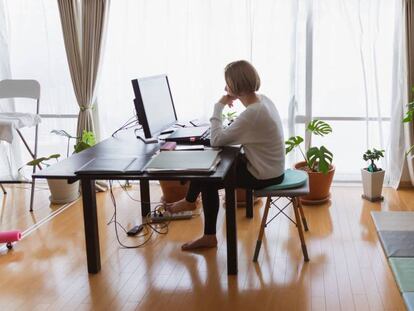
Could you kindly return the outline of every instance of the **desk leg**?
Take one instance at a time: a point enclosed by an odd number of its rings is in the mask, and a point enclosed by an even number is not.
[[[141,208],[141,213],[142,217],[145,217],[151,212],[150,195],[149,181],[147,180],[140,180],[140,188]]]
[[[88,270],[89,273],[97,274],[101,269],[100,252],[99,237],[98,228],[97,209],[96,204],[95,181],[90,179],[81,179],[82,192],[83,208],[84,220],[84,224],[86,247]]]
[[[235,205],[236,201],[235,192],[235,166],[234,164],[230,172],[229,180],[225,188],[226,206],[226,223],[227,245],[227,263],[228,275],[237,275],[238,267],[238,262],[237,255],[238,257],[237,246],[237,239],[236,216],[236,209]]]
[[[246,189],[246,217],[249,218],[253,218],[253,204],[254,206],[253,197],[253,190],[251,189]]]

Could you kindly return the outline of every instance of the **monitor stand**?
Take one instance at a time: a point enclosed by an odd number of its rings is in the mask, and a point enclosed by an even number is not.
[[[142,141],[146,144],[152,144],[160,142],[157,140],[159,139],[154,138],[150,138],[148,139],[144,138],[139,135],[137,135],[136,138],[140,139]]]
[[[137,130],[136,128],[135,133],[136,138],[140,139],[140,140],[146,144],[151,144],[158,143],[158,139],[156,138],[145,138],[138,134],[137,135]]]

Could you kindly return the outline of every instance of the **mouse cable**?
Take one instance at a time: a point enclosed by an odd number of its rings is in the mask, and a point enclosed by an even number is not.
[[[117,217],[117,206],[114,194],[113,195],[112,181],[109,181],[110,185],[110,195],[114,208],[114,212],[110,220],[107,225],[114,223],[115,232],[117,240],[119,244],[122,248],[129,249],[134,249],[142,247],[150,241],[152,236],[154,232],[158,234],[168,234],[168,228],[169,222],[161,222],[154,224],[150,220],[151,213],[158,213],[158,206],[154,211],[149,213],[146,217],[147,222],[143,223],[144,229],[146,230],[143,235],[142,233],[135,238],[143,237],[147,237],[144,241],[136,245],[127,245],[122,242],[119,237],[118,226],[126,233],[126,229],[118,222]]]

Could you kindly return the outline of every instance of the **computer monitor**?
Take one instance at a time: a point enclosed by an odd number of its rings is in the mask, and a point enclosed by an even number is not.
[[[149,139],[150,138],[155,137],[162,131],[170,127],[176,123],[177,118],[172,96],[167,75],[157,75],[159,76],[154,76],[136,79],[132,80],[133,90],[134,88],[135,98],[134,102],[139,122],[143,127],[145,138]]]

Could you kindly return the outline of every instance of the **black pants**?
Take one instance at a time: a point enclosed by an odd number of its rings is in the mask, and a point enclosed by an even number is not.
[[[191,181],[186,197],[187,202],[195,202],[200,193],[202,194],[203,210],[205,219],[204,234],[216,234],[216,225],[219,207],[219,197],[218,190],[224,188],[223,183],[210,183]],[[246,189],[261,189],[272,185],[279,184],[283,181],[284,175],[274,178],[262,180],[256,179],[247,169],[247,161],[242,157],[237,160],[237,166],[236,187]]]

